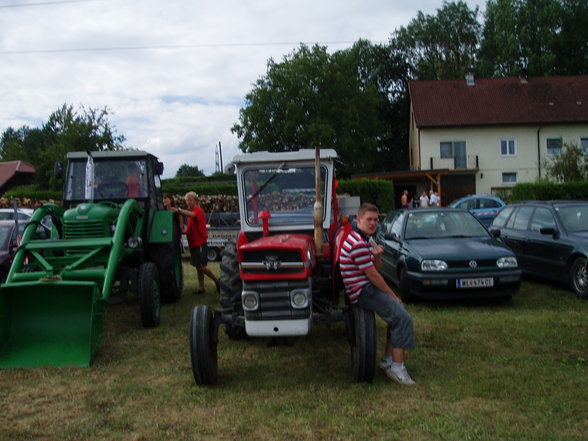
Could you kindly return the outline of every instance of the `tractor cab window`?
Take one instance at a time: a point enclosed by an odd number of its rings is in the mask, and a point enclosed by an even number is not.
[[[65,199],[70,200],[87,200],[91,198],[95,200],[105,200],[135,198],[144,198],[148,196],[146,160],[142,159],[125,159],[123,160],[94,160],[92,165],[86,160],[70,161],[66,178]]]
[[[271,214],[269,225],[292,224],[313,224],[313,209],[315,201],[315,172],[314,165],[303,166],[282,164],[260,169],[245,170],[243,174],[243,182],[245,186],[247,223],[251,225],[261,225],[260,213],[265,210]],[[324,183],[327,169],[321,167],[321,191],[324,201]]]

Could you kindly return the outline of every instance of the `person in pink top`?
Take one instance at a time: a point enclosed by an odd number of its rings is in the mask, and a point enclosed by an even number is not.
[[[207,266],[207,241],[206,216],[203,210],[199,205],[198,198],[195,192],[188,192],[185,197],[188,210],[178,208],[178,213],[187,217],[186,230],[186,234],[190,251],[190,262],[196,268],[198,277],[198,288],[196,293],[202,293],[205,291],[204,278],[205,275],[212,279],[216,286],[217,292],[220,291],[220,286],[217,278]]]

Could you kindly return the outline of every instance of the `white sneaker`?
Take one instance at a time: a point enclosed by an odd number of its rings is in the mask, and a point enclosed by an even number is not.
[[[382,358],[381,358],[378,364],[380,369],[384,370],[385,371],[392,366],[392,362],[388,357],[384,357]]]
[[[416,382],[412,380],[412,379],[404,366],[400,367],[401,368],[391,366],[385,370],[385,375],[390,379],[402,385],[407,386],[412,386],[416,385]]]

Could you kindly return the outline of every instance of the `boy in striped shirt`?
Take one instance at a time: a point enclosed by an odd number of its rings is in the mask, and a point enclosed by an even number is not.
[[[372,236],[376,233],[379,220],[379,210],[375,205],[366,203],[361,206],[358,212],[357,223],[342,245],[340,261],[341,274],[350,303],[355,304],[367,310],[377,313],[388,325],[386,350],[385,355],[379,363],[380,368],[384,370],[387,377],[402,385],[410,386],[415,385],[404,365],[405,353],[407,348],[415,347],[415,340],[412,319],[402,303],[377,270],[381,263],[381,256],[384,251],[382,245],[376,244]]]

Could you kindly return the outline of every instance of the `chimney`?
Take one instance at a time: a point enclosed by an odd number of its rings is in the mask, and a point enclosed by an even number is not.
[[[465,77],[467,86],[474,86],[475,84],[474,78],[474,74],[471,72],[470,71]]]

